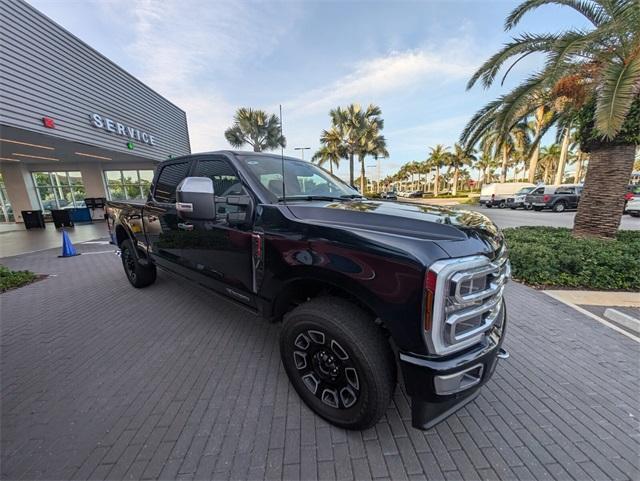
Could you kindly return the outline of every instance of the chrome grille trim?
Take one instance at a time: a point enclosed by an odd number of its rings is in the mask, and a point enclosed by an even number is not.
[[[431,352],[440,355],[448,354],[465,348],[479,341],[486,331],[492,327],[500,313],[504,287],[510,277],[511,271],[505,246],[493,260],[483,255],[443,260],[435,263],[430,268],[437,276],[436,287],[434,295],[431,324],[431,329],[425,332],[425,340]],[[476,278],[486,286],[483,290],[465,294],[461,294],[461,286],[466,281],[473,281]],[[460,323],[482,315],[479,325],[456,335],[456,329]]]

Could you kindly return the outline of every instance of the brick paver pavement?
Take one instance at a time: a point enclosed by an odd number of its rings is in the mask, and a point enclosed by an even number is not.
[[[156,285],[137,291],[128,284],[111,245],[81,245],[81,257],[60,260],[52,250],[3,260],[6,265],[56,275],[33,285],[1,295],[1,416],[2,477],[6,479],[355,479],[531,479],[620,480],[639,479],[639,344],[535,290],[511,283],[507,292],[510,323],[505,344],[512,357],[501,364],[479,398],[444,423],[425,433],[411,428],[407,399],[399,388],[385,417],[376,427],[363,432],[347,432],[331,426],[306,409],[290,386],[279,361],[277,337],[280,326],[267,323],[203,290],[161,272]]]

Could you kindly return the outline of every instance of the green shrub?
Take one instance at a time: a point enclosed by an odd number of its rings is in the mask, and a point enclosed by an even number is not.
[[[0,292],[4,292],[11,289],[17,288],[35,281],[37,279],[37,275],[29,271],[13,271],[4,266],[0,265]]]
[[[620,231],[615,241],[609,241],[572,238],[570,229],[545,227],[521,227],[503,230],[509,249],[514,279],[536,286],[610,290],[640,291],[640,231]]]

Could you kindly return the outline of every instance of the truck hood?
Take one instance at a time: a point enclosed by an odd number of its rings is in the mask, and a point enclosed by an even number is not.
[[[417,204],[360,200],[339,202],[315,201],[293,202],[287,203],[287,207],[296,218],[303,222],[318,223],[352,229],[364,230],[382,234],[398,235],[435,242],[452,257],[483,253],[493,257],[494,253],[499,250],[503,243],[502,233],[489,218],[478,212]]]

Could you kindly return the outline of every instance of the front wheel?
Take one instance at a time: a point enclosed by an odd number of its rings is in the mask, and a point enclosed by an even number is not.
[[[149,263],[145,265],[141,264],[135,256],[133,243],[128,239],[121,244],[121,256],[124,269],[130,283],[137,288],[142,288],[152,284],[155,282],[157,274],[156,268],[153,264]],[[138,251],[138,257],[145,255],[139,251]]]
[[[346,429],[365,429],[374,425],[386,412],[396,385],[396,367],[394,355],[382,331],[365,312],[353,304],[341,298],[324,297],[312,300],[299,306],[286,316],[280,336],[280,350],[282,362],[292,384],[305,403],[317,414],[333,424]]]

